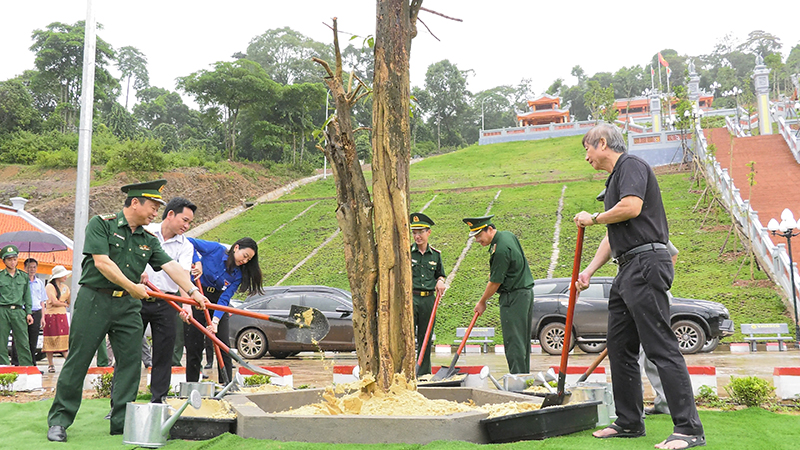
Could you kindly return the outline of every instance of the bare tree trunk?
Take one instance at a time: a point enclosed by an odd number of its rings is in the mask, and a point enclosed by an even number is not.
[[[409,65],[411,41],[416,34],[416,19],[422,0],[383,0],[378,0],[374,57],[375,63],[373,87],[373,193],[375,201],[375,225],[378,259],[378,337],[380,369],[376,376],[379,386],[390,387],[394,373],[405,373],[408,378],[414,377],[415,351],[412,333],[413,321],[411,270],[408,214],[409,204],[410,126],[409,120],[410,98],[410,84]]]
[[[312,59],[324,67],[328,74],[324,81],[330,90],[336,111],[335,116],[330,120],[326,130],[326,147],[319,147],[331,164],[337,192],[337,220],[343,236],[346,267],[354,308],[353,321],[356,349],[362,373],[377,374],[379,370],[378,347],[378,324],[376,282],[378,273],[373,226],[373,206],[364,176],[357,156],[351,121],[351,107],[363,96],[358,93],[363,86],[359,84],[354,91],[345,91],[342,76],[341,54],[339,49],[337,20],[333,19],[336,64],[334,72],[326,62],[317,58]]]

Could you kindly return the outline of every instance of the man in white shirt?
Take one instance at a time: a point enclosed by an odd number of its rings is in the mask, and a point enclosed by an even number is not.
[[[150,325],[153,339],[151,389],[153,403],[162,403],[169,390],[173,351],[176,337],[176,311],[165,301],[149,298],[142,302],[141,314],[144,328]],[[168,202],[163,213],[163,221],[159,223],[152,223],[143,227],[157,237],[164,251],[184,268],[189,274],[192,270],[192,261],[194,254],[194,247],[183,234],[188,231],[196,210],[196,205],[183,197],[175,197]],[[162,271],[155,272],[148,264],[145,273],[148,279],[163,292],[188,297],[168,275]],[[189,314],[180,313],[182,318],[191,316],[191,306],[185,305],[183,310]]]

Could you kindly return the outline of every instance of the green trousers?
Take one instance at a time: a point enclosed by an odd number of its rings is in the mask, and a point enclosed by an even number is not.
[[[99,293],[87,287],[81,287],[77,295],[69,336],[69,353],[57,382],[56,393],[48,415],[48,426],[58,425],[68,427],[73,423],[81,403],[83,383],[93,357],[104,337],[108,335],[116,361],[114,384],[112,396],[113,407],[111,413],[110,434],[123,434],[126,404],[135,401],[141,377],[141,344],[143,332],[140,313],[141,307],[140,301],[128,295],[118,298]]]
[[[426,334],[435,301],[435,295],[425,296],[413,295],[413,309],[417,354],[417,359]],[[420,366],[419,375],[431,374],[431,365],[430,356],[432,345],[432,341],[433,329],[427,346],[424,350],[424,356]]]
[[[2,349],[0,349],[0,365],[10,365],[10,360],[7,348],[7,343],[11,331],[14,334],[17,351],[19,366],[33,366],[34,364],[31,358],[31,352],[29,346],[27,316],[25,310],[20,307],[13,309],[4,306],[0,306],[0,342],[2,342]]]
[[[503,334],[503,340],[508,367],[511,374],[526,374],[530,372],[530,348],[533,308],[533,290],[526,288],[500,294],[499,302],[501,323]]]
[[[109,367],[110,365],[106,343],[105,337],[103,337],[97,350],[96,357],[96,363],[97,367]]]

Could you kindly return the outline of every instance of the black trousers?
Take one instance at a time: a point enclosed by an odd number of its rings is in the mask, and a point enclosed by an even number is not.
[[[185,332],[186,360],[186,376],[187,382],[195,382],[199,380],[202,369],[202,355],[204,348],[205,335],[194,326],[185,326]],[[218,325],[218,331],[216,335],[225,345],[229,346],[229,313],[224,313]],[[225,373],[229,382],[232,378],[232,362],[228,353],[223,350],[222,354],[225,367]],[[208,289],[204,289],[204,295],[213,303],[217,303],[222,291],[216,290],[210,293]],[[206,323],[203,311],[193,308],[193,316],[201,325]],[[218,366],[218,381],[223,382],[224,378],[223,373]],[[209,312],[213,319],[213,311],[209,311]]]
[[[42,315],[42,309],[31,312],[33,319],[33,323],[28,326],[28,334],[29,346],[31,354],[31,360],[34,366],[36,365],[36,358],[35,358]],[[12,342],[11,355],[10,353],[11,364],[15,366],[19,365],[16,347],[16,338],[12,338]]]
[[[671,259],[666,249],[640,253],[620,268],[610,290],[607,341],[617,419],[615,423],[624,429],[639,430],[644,429],[641,374],[638,362],[639,344],[643,347],[646,357],[655,364],[662,382],[673,421],[675,433],[694,435],[704,434],[694,401],[692,387],[686,364],[670,325],[669,301],[667,292],[671,286],[674,275]]]
[[[154,302],[142,301],[141,317],[143,330],[150,324],[152,335],[152,353],[151,388],[152,397],[151,402],[156,403],[162,403],[163,398],[167,396],[170,386],[172,359],[176,336],[175,322],[177,311],[165,301],[158,300]]]

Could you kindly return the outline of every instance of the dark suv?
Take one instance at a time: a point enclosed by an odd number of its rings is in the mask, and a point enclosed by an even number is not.
[[[280,359],[292,356],[302,351],[335,351],[350,352],[355,350],[352,320],[353,307],[351,294],[347,291],[333,287],[311,286],[276,286],[264,287],[264,293],[250,296],[244,302],[232,301],[231,306],[276,317],[288,318],[291,305],[309,306],[320,310],[326,317],[330,326],[329,334],[316,345],[299,343],[286,339],[286,327],[281,324],[232,314],[229,322],[231,346],[237,349],[241,356],[248,359],[261,358],[267,351],[272,356]]]
[[[671,325],[678,339],[681,352],[687,354],[715,350],[721,338],[734,334],[734,325],[726,307],[718,302],[671,297]],[[555,278],[536,280],[534,288],[534,309],[531,338],[539,340],[543,350],[550,354],[560,354],[562,349],[569,296],[570,278]],[[605,345],[607,331],[608,299],[613,277],[592,277],[589,289],[581,292],[577,300],[573,321],[573,347],[576,343],[580,349],[588,353],[601,352]]]

